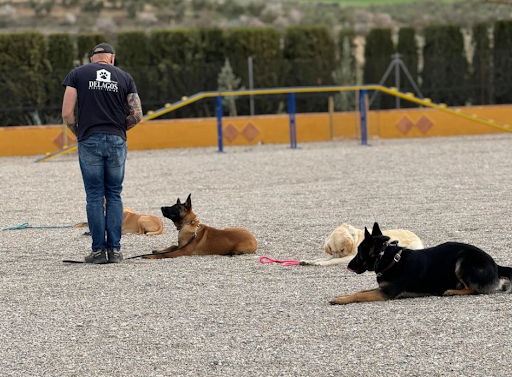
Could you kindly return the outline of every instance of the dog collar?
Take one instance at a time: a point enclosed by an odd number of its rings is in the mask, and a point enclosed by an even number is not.
[[[182,224],[183,225],[178,228],[177,226],[177,230],[180,230],[184,227],[182,226],[191,225],[193,224],[197,221],[198,225],[198,228],[200,223],[199,220],[196,219],[198,218],[195,219]]]
[[[401,256],[404,249],[400,249],[394,256],[392,262],[385,268],[381,271],[377,273],[377,271],[376,274],[377,278],[381,277],[388,271],[397,263],[401,260]],[[376,261],[374,270],[376,271],[376,270],[388,246],[392,245],[394,246],[398,246],[398,241],[394,241],[390,243],[386,242],[384,243],[380,253]]]

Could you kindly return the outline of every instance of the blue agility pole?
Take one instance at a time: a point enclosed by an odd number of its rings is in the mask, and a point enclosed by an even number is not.
[[[290,143],[290,148],[295,149],[297,148],[297,143],[296,120],[296,112],[295,93],[291,92],[293,93],[289,93],[288,98],[288,105],[289,121]]]
[[[218,152],[223,152],[223,137],[222,122],[223,108],[222,101],[222,97],[223,96],[219,95],[216,98],[216,109],[217,123],[218,145]]]
[[[360,120],[361,140],[361,145],[368,145],[367,140],[367,91],[368,90],[364,89],[359,91],[359,110]]]

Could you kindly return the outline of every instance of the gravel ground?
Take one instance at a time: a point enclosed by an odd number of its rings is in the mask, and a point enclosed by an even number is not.
[[[130,260],[118,265],[64,265],[61,259],[82,259],[90,247],[90,238],[83,235],[84,229],[61,228],[0,231],[0,376],[490,376],[511,376],[510,350],[512,325],[512,295],[501,293],[482,296],[432,297],[342,306],[328,305],[333,296],[376,287],[375,274],[352,275],[343,267],[261,265],[257,257],[263,255],[284,259],[304,259],[323,256],[323,241],[333,229],[344,221],[361,228],[378,221],[383,229],[408,228],[420,236],[427,247],[449,240],[473,243],[490,253],[499,264],[512,265],[510,221],[512,182],[512,134],[488,136],[394,140],[373,140],[371,147],[361,146],[354,140],[299,145],[300,149],[290,150],[285,144],[227,148],[222,155],[213,148],[184,149],[129,152],[123,196],[124,203],[139,212],[160,215],[159,206],[170,205],[192,193],[193,209],[203,223],[216,227],[241,226],[253,231],[260,245],[255,255],[232,257],[211,256],[156,260]],[[44,163],[34,163],[34,157],[0,158],[0,229],[29,222],[31,226],[63,226],[85,221],[85,197],[76,155],[66,155]],[[123,251],[127,257],[175,244],[177,232],[166,218],[164,234],[155,237],[123,235]]]

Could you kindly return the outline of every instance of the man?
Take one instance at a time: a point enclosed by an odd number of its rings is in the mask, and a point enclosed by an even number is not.
[[[141,104],[134,81],[129,74],[114,66],[115,52],[112,46],[106,43],[101,43],[94,48],[90,57],[91,63],[75,68],[67,75],[62,84],[66,88],[63,101],[62,116],[68,127],[77,136],[79,163],[86,193],[88,222],[92,239],[92,252],[85,257],[85,262],[94,264],[117,263],[123,260],[120,243],[123,217],[123,207],[121,196],[127,150],[126,143],[126,131],[134,127],[142,118]],[[74,110],[78,101],[78,115],[75,119]],[[127,106],[129,110],[129,116],[124,112]]]

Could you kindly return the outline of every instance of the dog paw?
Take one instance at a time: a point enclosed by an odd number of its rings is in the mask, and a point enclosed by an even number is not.
[[[501,291],[503,291],[505,292],[510,290],[511,288],[511,282],[507,280],[508,281],[503,280],[501,283],[501,288],[500,286]]]
[[[330,299],[330,304],[333,305],[343,305],[351,303],[352,301],[349,296],[343,295],[345,296],[339,296],[331,300]]]

